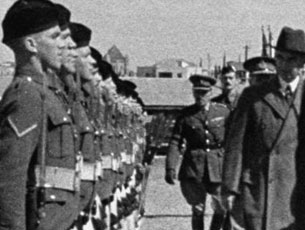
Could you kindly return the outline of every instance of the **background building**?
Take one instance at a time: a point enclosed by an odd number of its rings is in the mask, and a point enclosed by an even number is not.
[[[131,78],[123,78],[134,82],[137,86],[136,90],[141,98],[144,105],[144,109],[149,117],[149,122],[147,126],[147,132],[151,139],[150,141],[156,146],[159,152],[165,152],[168,145],[169,138],[171,137],[172,130],[177,116],[180,112],[180,110],[194,103],[194,100],[192,90],[192,85],[188,79],[180,78]],[[221,89],[217,87],[213,87],[212,92],[212,97],[215,97],[221,93]]]
[[[124,76],[129,74],[128,67],[128,57],[126,54],[125,57],[117,47],[116,45],[113,45],[107,52],[104,57],[105,60],[111,64],[116,74],[117,74],[120,76]]]
[[[144,77],[165,78],[173,78],[188,79],[192,74],[197,73],[201,73],[205,70],[201,67],[197,66],[193,63],[185,60],[183,59],[166,59],[161,61],[160,61],[155,64],[152,66],[147,66],[137,67],[137,76],[140,77]]]

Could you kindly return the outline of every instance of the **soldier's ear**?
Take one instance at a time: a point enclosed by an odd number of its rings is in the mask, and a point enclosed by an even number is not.
[[[38,51],[38,44],[35,38],[31,36],[26,36],[25,38],[24,36],[23,42],[26,49],[27,50],[32,53],[37,53]]]

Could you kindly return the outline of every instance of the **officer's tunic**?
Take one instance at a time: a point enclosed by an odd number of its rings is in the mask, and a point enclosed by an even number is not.
[[[44,93],[42,83],[42,75],[30,68],[17,71],[17,72],[12,83],[6,91],[0,105],[0,222],[0,229],[8,229],[21,230],[26,229],[26,221],[28,225],[27,229],[35,229],[32,224],[36,224],[38,214],[35,184],[39,182],[35,177],[35,165],[40,164],[41,141],[42,131],[42,99],[45,94],[45,106],[47,117],[46,165],[65,169],[74,172],[76,163],[74,128],[65,102],[65,97],[60,88],[50,83]],[[71,190],[55,188],[46,189],[45,203],[43,211],[47,217],[40,219],[39,229],[67,229],[76,217],[78,213],[77,209],[79,196],[77,192]],[[68,181],[64,181],[66,178],[62,176],[62,180],[68,184]]]
[[[186,150],[184,154],[179,174],[179,179],[181,182],[191,180],[191,181],[202,182],[220,183],[222,179],[222,165],[224,152],[223,150],[223,146],[225,127],[225,121],[229,113],[229,109],[224,105],[216,103],[211,103],[204,109],[200,109],[196,104],[188,107],[182,111],[182,115],[177,120],[173,132],[172,138],[170,142],[169,150],[166,162],[166,169],[175,169],[178,162],[181,147],[184,140],[186,141]],[[194,205],[192,200],[188,199],[187,200],[190,204]]]

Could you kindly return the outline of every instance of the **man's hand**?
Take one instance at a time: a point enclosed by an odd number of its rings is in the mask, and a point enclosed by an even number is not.
[[[173,185],[175,184],[174,180],[176,179],[176,173],[174,169],[168,169],[167,171],[166,169],[165,181],[169,184]]]

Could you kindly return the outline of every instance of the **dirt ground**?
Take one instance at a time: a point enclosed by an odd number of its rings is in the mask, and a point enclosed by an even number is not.
[[[191,229],[191,209],[184,199],[181,193],[178,180],[174,186],[168,185],[164,180],[164,166],[165,160],[164,156],[155,159],[150,173],[147,190],[147,194],[145,208],[145,214],[140,223],[140,230],[184,230]],[[210,207],[207,207],[208,210],[205,217],[206,226],[210,220],[211,212]]]

